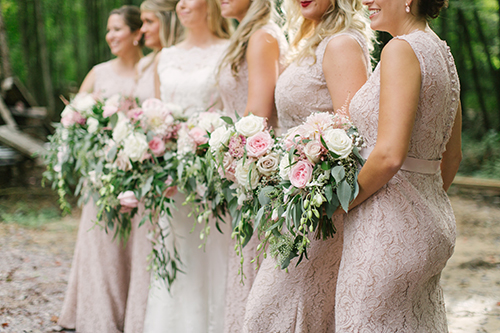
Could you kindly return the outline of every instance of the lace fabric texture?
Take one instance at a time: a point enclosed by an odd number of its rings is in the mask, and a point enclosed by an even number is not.
[[[197,112],[206,111],[208,107],[213,105],[217,108],[222,109],[220,97],[216,87],[216,80],[215,76],[218,64],[221,59],[222,54],[229,42],[221,42],[204,49],[196,47],[187,50],[173,46],[166,48],[161,51],[158,67],[158,72],[160,79],[160,87],[161,99],[166,102],[173,103],[181,106],[184,110],[184,114],[189,117]]]
[[[224,327],[224,332],[228,333],[241,332],[247,298],[257,273],[257,263],[250,263],[250,260],[256,256],[256,248],[260,242],[257,238],[252,238],[243,250],[243,256],[245,260],[243,265],[244,281],[243,285],[238,274],[240,267],[240,257],[236,255],[234,248],[235,242],[231,241],[228,249],[229,253],[229,259],[228,263]],[[238,76],[233,76],[228,65],[221,69],[218,86],[226,114],[235,120],[235,111],[239,116],[243,116],[246,108],[248,97],[248,68],[246,60],[241,66]],[[277,40],[280,48],[280,58],[282,63],[284,63],[284,58],[287,48],[287,42],[281,30],[276,23],[270,22],[261,28]]]
[[[448,332],[443,296],[439,281],[441,272],[453,252],[456,235],[454,215],[447,196],[442,187],[441,173],[430,175],[400,170],[392,179],[375,194],[347,215],[344,222],[344,246],[336,297],[336,332]],[[419,60],[422,78],[421,93],[410,143],[408,156],[426,160],[440,159],[451,134],[459,98],[459,82],[452,56],[447,45],[429,32],[417,31],[396,38],[409,42]],[[351,117],[369,146],[374,146],[377,139],[377,132],[380,94],[380,68],[378,65],[372,76],[353,98],[350,107]]]
[[[168,220],[162,216],[159,223],[169,226],[168,248],[175,243],[183,264],[181,268],[186,274],[178,274],[169,294],[164,281],[153,279],[149,295],[144,328],[144,333],[165,332],[194,333],[219,333],[223,331],[224,319],[224,306],[229,242],[230,238],[230,223],[220,224],[224,234],[219,233],[213,225],[204,250],[199,248],[202,242],[199,237],[201,225],[197,224],[194,229],[195,219],[190,215],[190,208],[182,205],[186,196],[180,193],[174,197],[176,207],[171,209],[172,217]],[[176,104],[184,110],[185,117],[205,110],[213,103],[220,100],[215,83],[215,73],[217,64],[228,43],[224,42],[205,49],[193,48],[186,50],[174,46],[162,51],[158,66],[161,85],[160,89],[163,101]]]
[[[86,333],[104,332],[115,333],[123,332],[128,333],[142,332],[145,316],[150,274],[147,270],[147,256],[151,251],[151,244],[147,237],[149,225],[138,227],[144,213],[142,208],[133,219],[131,233],[125,248],[123,243],[114,240],[112,231],[106,232],[96,225],[97,209],[93,201],[89,200],[83,207],[75,249],[67,290],[58,324],[66,328],[76,328],[77,332]],[[94,66],[96,80],[94,89],[101,97],[106,98],[118,93],[127,96],[135,96],[135,79],[121,76],[114,71],[110,61]],[[153,80],[141,83],[149,86],[152,98],[154,93]]]
[[[300,333],[313,332],[318,333],[335,332],[335,297],[337,276],[342,253],[343,239],[343,218],[341,217],[334,221],[338,233],[332,238],[327,240],[311,240],[311,247],[308,251],[308,259],[304,259],[296,268],[297,257],[291,262],[288,273],[279,269],[274,259],[269,257],[264,260],[259,270],[248,299],[242,332],[289,332]],[[317,61],[314,65],[312,57],[307,59],[301,64],[293,63],[288,66],[279,78],[275,93],[279,121],[284,131],[301,123],[314,111],[333,112],[331,99],[322,70],[323,57],[327,44],[340,33],[327,38],[319,44],[316,50]],[[346,32],[359,42],[368,59],[368,51],[366,43],[358,32]]]

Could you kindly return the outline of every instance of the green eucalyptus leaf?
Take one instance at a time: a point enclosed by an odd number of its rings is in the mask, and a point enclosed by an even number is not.
[[[351,196],[351,188],[347,182],[345,181],[341,181],[337,189],[337,195],[341,205],[345,212],[347,212]]]
[[[334,177],[336,184],[340,184],[341,182],[345,177],[345,171],[343,166],[342,166],[339,165],[332,168],[331,173],[332,177]]]

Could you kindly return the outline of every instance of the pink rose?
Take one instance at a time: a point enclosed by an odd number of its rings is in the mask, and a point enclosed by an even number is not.
[[[268,152],[272,146],[273,140],[270,134],[266,131],[267,132],[259,132],[252,136],[247,139],[246,148],[248,157],[254,157],[258,158],[258,157],[262,156]]]
[[[148,143],[150,151],[157,157],[162,156],[164,153],[166,148],[164,142],[160,137],[156,136]]]
[[[209,139],[208,140],[207,132],[203,129],[199,127],[193,127],[189,132],[189,136],[193,139],[196,144],[197,145],[201,145],[207,143]]]
[[[166,198],[171,198],[176,195],[178,191],[177,186],[171,186],[171,185],[173,182],[173,178],[169,175],[165,183],[167,187],[163,192]]]
[[[122,205],[121,212],[128,212],[132,211],[132,209],[137,207],[139,203],[139,202],[132,191],[127,191],[120,193],[117,198],[121,201],[120,202],[121,207]]]
[[[313,165],[310,162],[302,160],[293,165],[291,168],[289,176],[291,184],[297,188],[304,188],[311,178],[313,169]]]
[[[107,105],[103,106],[103,117],[106,118],[107,118],[114,114],[118,111],[118,107],[114,105],[110,105],[106,106]]]
[[[218,168],[218,172],[221,177],[221,178],[225,178],[229,180],[229,181],[236,182],[235,172],[236,168],[236,161],[230,154],[226,153],[224,156],[223,160],[223,164],[222,166]]]

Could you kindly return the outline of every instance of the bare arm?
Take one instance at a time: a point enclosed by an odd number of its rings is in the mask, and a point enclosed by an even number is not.
[[[92,68],[85,78],[82,83],[79,90],[79,93],[92,93],[94,89],[95,79],[95,72]]]
[[[359,194],[350,206],[350,208],[357,206],[373,194],[389,181],[398,171],[405,160],[407,155],[419,99],[421,83],[421,76],[420,65],[411,47],[407,42],[396,39],[387,44],[382,53],[380,66],[380,97],[378,135],[376,145],[359,174],[358,179],[360,190]]]
[[[449,141],[446,146],[446,150],[443,154],[441,165],[441,173],[443,181],[443,187],[446,192],[448,190],[458,170],[460,163],[462,159],[461,140],[462,112],[461,104],[459,103],[451,136]]]
[[[248,99],[244,115],[252,114],[270,119],[275,108],[274,99],[274,90],[279,74],[279,60],[280,52],[277,40],[263,30],[257,30],[250,38],[246,54],[246,58],[248,65]]]
[[[334,111],[340,109],[344,104],[348,104],[354,95],[367,80],[367,66],[362,48],[352,37],[345,35],[333,38],[327,45],[324,56],[322,66],[328,89],[333,103]]]

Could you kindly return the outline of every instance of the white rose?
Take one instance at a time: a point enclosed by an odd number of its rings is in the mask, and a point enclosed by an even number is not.
[[[198,121],[198,127],[203,128],[206,132],[210,132],[214,130],[219,127],[223,126],[225,123],[225,121],[221,119],[220,115],[214,112],[203,112],[199,114]]]
[[[187,154],[191,152],[195,152],[197,147],[196,143],[194,141],[188,133],[187,127],[183,126],[182,126],[180,130],[178,132],[177,147],[177,151],[179,155],[183,155]]]
[[[212,151],[219,151],[222,146],[223,145],[227,145],[228,142],[231,136],[232,132],[224,126],[222,126],[218,128],[213,132],[212,132],[209,140],[209,144]]]
[[[248,190],[256,188],[260,179],[260,176],[258,171],[254,164],[249,160],[247,158],[246,163],[243,163],[243,158],[236,164],[235,176],[239,184]],[[249,172],[250,174],[250,180],[249,177]]]
[[[92,117],[91,117],[86,120],[87,125],[87,129],[88,133],[93,133],[97,131],[99,125],[99,121],[96,119]]]
[[[106,100],[104,105],[106,106],[110,106],[119,107],[120,103],[121,95],[119,94],[115,94]]]
[[[80,93],[75,96],[75,97],[70,103],[73,108],[82,114],[87,117],[91,115],[96,102],[94,98],[91,94],[85,93]]]
[[[175,119],[178,119],[184,117],[184,113],[182,108],[178,105],[171,103],[165,103],[165,105],[167,108],[171,113]]]
[[[279,160],[279,156],[275,153],[271,153],[271,154],[265,156],[259,159],[257,164],[257,168],[262,175],[270,176],[274,171],[278,169],[279,165],[278,160]]]
[[[115,127],[112,134],[113,140],[117,143],[119,143],[128,136],[131,131],[129,120],[125,118],[120,119],[121,118],[119,115],[119,119]]]
[[[146,135],[139,133],[131,133],[124,141],[124,145],[123,150],[124,154],[130,158],[134,162],[139,161],[147,151],[149,147],[148,144]]]
[[[286,155],[281,159],[279,166],[280,171],[279,172],[280,177],[285,180],[289,180],[289,175],[290,169],[289,165],[290,165],[289,161],[289,157],[290,156]]]
[[[308,159],[311,163],[316,164],[320,159],[322,151],[322,144],[317,141],[313,140],[308,142],[304,148],[304,153]]]
[[[265,126],[265,119],[251,114],[247,116],[240,119],[235,125],[236,130],[241,134],[247,137],[253,136],[255,134],[264,130]]]
[[[330,129],[323,133],[323,138],[329,150],[333,152],[338,155],[342,159],[347,157],[351,153],[353,146],[352,140],[343,129]]]

